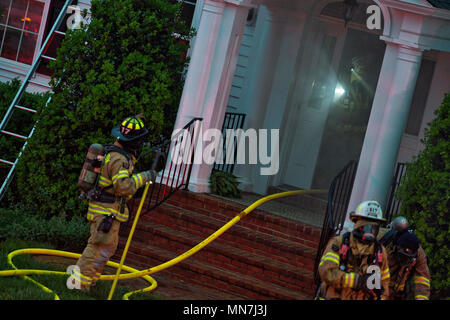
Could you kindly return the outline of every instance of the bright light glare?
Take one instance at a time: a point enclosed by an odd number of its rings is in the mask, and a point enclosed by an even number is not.
[[[335,89],[335,98],[337,99],[341,97],[345,92],[345,89],[339,84],[338,83]]]

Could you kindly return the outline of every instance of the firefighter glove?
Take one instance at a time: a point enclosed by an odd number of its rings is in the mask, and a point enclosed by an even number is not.
[[[147,171],[146,171],[142,173],[144,176],[147,182],[148,181],[154,182],[156,179],[157,174],[155,170],[149,170]]]

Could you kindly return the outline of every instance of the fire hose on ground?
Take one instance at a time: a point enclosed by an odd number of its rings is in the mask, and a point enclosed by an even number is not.
[[[108,260],[107,265],[117,269],[116,275],[101,275],[99,280],[108,281],[114,281],[108,296],[108,301],[112,298],[118,280],[142,278],[151,284],[148,287],[127,293],[122,297],[127,301],[132,294],[148,292],[153,291],[157,286],[157,282],[150,275],[168,268],[186,259],[202,249],[221,235],[247,215],[259,206],[271,200],[284,197],[303,194],[326,193],[328,190],[297,190],[278,193],[264,197],[256,201],[238,214],[223,226],[194,247],[180,255],[162,264],[143,270],[138,270],[130,267],[123,264],[135,230],[147,193],[150,183],[147,183],[131,228],[121,259],[119,264]],[[21,276],[37,285],[43,290],[49,293],[54,293],[54,300],[59,300],[59,296],[50,289],[33,279],[28,275],[39,275],[46,274],[67,276],[70,273],[59,271],[40,270],[30,269],[19,269],[13,264],[12,259],[16,256],[25,254],[48,255],[77,259],[82,255],[80,254],[57,250],[31,248],[27,249],[16,250],[8,254],[8,262],[14,270],[8,270],[0,271],[0,276]],[[122,270],[128,273],[121,273]]]

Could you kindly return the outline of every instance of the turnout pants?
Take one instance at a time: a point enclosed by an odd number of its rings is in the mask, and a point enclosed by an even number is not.
[[[101,231],[102,230],[97,231],[99,225],[104,217],[102,214],[96,214],[90,224],[90,237],[81,257],[79,259],[75,265],[79,268],[74,268],[72,272],[72,277],[79,282],[81,289],[86,289],[95,284],[102,272],[106,264],[116,251],[118,243],[118,237],[120,222],[114,219],[110,230],[107,234]]]

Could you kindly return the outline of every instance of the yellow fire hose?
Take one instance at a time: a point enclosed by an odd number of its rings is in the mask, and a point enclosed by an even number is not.
[[[150,275],[170,267],[182,261],[197,252],[216,239],[236,223],[259,206],[271,200],[284,197],[302,194],[322,193],[326,193],[328,190],[295,190],[270,195],[258,200],[242,211],[227,223],[207,238],[194,247],[173,259],[159,265],[140,271],[123,264],[129,246],[142,208],[143,200],[141,202],[126,244],[121,260],[120,265],[109,260],[107,265],[118,269],[116,275],[101,275],[99,280],[114,280],[108,299],[111,299],[115,289],[115,283],[119,280],[132,279],[141,277],[152,285],[143,289],[130,292],[124,295],[123,299],[128,300],[132,294],[152,291],[157,287],[157,283]],[[26,275],[40,274],[69,275],[65,272],[50,271],[44,270],[24,269],[18,270],[12,262],[12,258],[18,255],[25,254],[38,254],[58,256],[77,259],[82,255],[64,251],[44,249],[22,249],[11,252],[8,256],[8,262],[15,270],[0,271],[0,276],[23,276],[37,285],[47,292],[54,292]],[[142,199],[146,198],[146,194],[149,185],[147,184]],[[54,293],[56,301],[60,298]],[[121,269],[129,273],[120,273]]]

